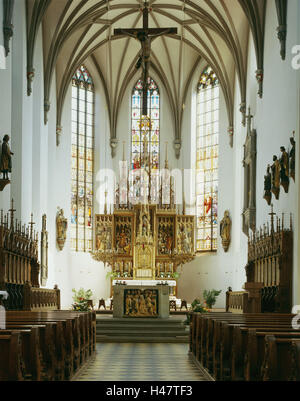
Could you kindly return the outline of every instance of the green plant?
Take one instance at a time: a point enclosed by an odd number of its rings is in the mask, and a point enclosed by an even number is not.
[[[74,293],[73,298],[74,303],[72,304],[74,310],[79,311],[88,311],[90,308],[88,302],[88,300],[90,300],[93,294],[91,290],[84,290],[84,288],[80,288],[77,292],[77,290],[73,288],[72,291]]]
[[[119,277],[118,273],[110,271],[108,273],[107,271],[106,278],[107,279],[111,279],[109,278],[114,279],[115,279]]]
[[[221,292],[221,290],[217,290],[214,289],[210,290],[204,290],[203,295],[203,297],[205,301],[208,308],[212,308],[212,306],[216,303],[216,299],[219,295]]]
[[[191,308],[189,312],[187,314],[187,318],[184,323],[184,324],[189,325],[190,323],[191,315],[193,312],[206,313],[207,311],[207,310],[202,304],[199,298],[196,298],[191,304]]]
[[[176,272],[172,272],[174,273],[171,273],[171,278],[176,279],[178,279],[180,277],[180,273]]]

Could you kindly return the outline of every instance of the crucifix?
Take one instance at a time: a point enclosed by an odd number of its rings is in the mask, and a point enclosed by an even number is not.
[[[143,87],[142,114],[146,116],[148,111],[147,97],[148,91],[148,82],[150,61],[151,49],[151,44],[153,39],[159,36],[170,34],[177,34],[177,28],[149,28],[149,11],[152,11],[147,1],[145,1],[144,6],[142,10],[143,14],[143,28],[140,29],[134,28],[114,29],[114,35],[116,36],[125,35],[136,39],[140,42],[141,46],[141,50],[140,57],[135,67],[138,68],[143,64],[143,73],[142,77]]]
[[[14,209],[14,201],[12,198],[11,203],[11,209],[9,211],[11,215],[10,218],[11,216],[11,222],[10,226],[12,230],[13,229],[14,215],[14,211],[15,213],[16,209]]]

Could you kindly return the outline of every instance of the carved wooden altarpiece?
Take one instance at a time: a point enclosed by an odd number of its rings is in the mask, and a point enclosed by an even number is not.
[[[194,238],[195,216],[177,215],[176,209],[160,207],[159,205],[139,204],[133,205],[131,210],[116,209],[113,214],[103,214],[95,216],[95,250],[92,254],[95,259],[111,266],[115,277],[122,279],[152,280],[167,279],[175,279],[178,266],[187,263],[195,257],[194,248]]]

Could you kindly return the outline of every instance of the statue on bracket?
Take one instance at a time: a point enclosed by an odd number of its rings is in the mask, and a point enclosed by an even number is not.
[[[222,239],[222,245],[225,252],[227,252],[228,251],[231,240],[231,220],[228,209],[224,212],[224,216],[220,223],[220,235]]]
[[[0,160],[0,170],[3,174],[3,180],[9,181],[8,173],[11,173],[12,167],[12,163],[11,156],[15,153],[12,153],[10,149],[9,144],[10,137],[7,135],[3,136],[3,141],[1,149]]]
[[[275,196],[276,200],[280,199],[279,198],[280,188],[280,163],[276,155],[274,155],[273,158],[273,163],[271,167],[272,175],[272,192]]]
[[[58,210],[56,218],[57,234],[57,244],[60,250],[62,250],[64,246],[66,239],[66,235],[68,224],[67,220],[64,216],[64,210],[58,207]]]
[[[271,204],[272,194],[271,190],[272,188],[272,179],[270,171],[270,165],[268,165],[266,174],[264,177],[264,197],[263,197],[267,202],[269,206]]]
[[[280,183],[283,187],[285,191],[285,193],[288,193],[289,185],[289,157],[287,152],[286,151],[284,146],[282,146],[281,145],[280,150],[282,153],[280,160],[279,159],[280,165]]]
[[[289,153],[289,174],[291,178],[295,181],[295,145],[296,145],[294,137],[292,137],[290,138],[290,142],[292,146],[292,147]],[[295,132],[295,130],[293,133],[294,136]]]

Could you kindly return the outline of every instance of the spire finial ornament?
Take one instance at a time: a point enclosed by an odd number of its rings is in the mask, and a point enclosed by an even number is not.
[[[273,208],[273,204],[271,204],[271,212],[269,214],[271,217],[271,235],[275,234],[274,233],[274,217],[276,214],[275,212],[274,214]]]
[[[107,198],[108,192],[106,189],[105,194],[105,199],[104,210],[104,214],[107,215]]]
[[[251,115],[251,110],[249,106],[248,111],[248,115],[246,116],[247,124],[247,128],[250,133],[251,130],[253,115]]]
[[[11,202],[11,209],[9,210],[11,219],[10,227],[13,228],[14,215],[14,211],[15,213],[16,209],[14,209],[14,201],[12,197]]]
[[[29,222],[30,228],[30,237],[32,240],[33,230],[33,225],[35,225],[35,222],[33,220],[33,213],[31,213],[31,221]]]

